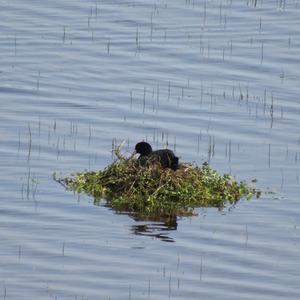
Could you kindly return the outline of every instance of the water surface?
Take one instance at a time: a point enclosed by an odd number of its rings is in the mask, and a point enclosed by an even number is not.
[[[0,51],[1,57],[0,82],[0,166],[1,170],[0,217],[0,296],[4,299],[288,299],[298,299],[300,271],[299,238],[300,103],[299,98],[300,2],[295,0],[279,1],[182,1],[176,0],[152,1],[51,1],[0,1]],[[146,138],[155,148],[169,146],[183,160],[200,164],[206,161],[221,172],[230,172],[240,180],[258,179],[257,186],[264,191],[261,199],[250,201],[242,200],[235,207],[220,211],[213,209],[197,209],[198,216],[176,220],[172,223],[133,220],[130,216],[115,213],[104,206],[95,206],[89,197],[68,192],[51,179],[53,172],[71,173],[102,168],[112,161],[111,149],[113,144],[125,141],[124,151],[132,151],[136,142]]]

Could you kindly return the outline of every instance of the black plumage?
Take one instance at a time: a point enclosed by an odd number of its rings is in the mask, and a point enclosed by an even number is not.
[[[138,160],[140,164],[140,165],[144,166],[150,163],[158,163],[164,168],[170,168],[175,171],[178,169],[179,158],[175,156],[174,152],[172,150],[166,149],[162,149],[154,151],[152,151],[152,149],[151,145],[146,142],[141,142],[137,144],[136,144],[135,148],[136,152],[140,154]]]

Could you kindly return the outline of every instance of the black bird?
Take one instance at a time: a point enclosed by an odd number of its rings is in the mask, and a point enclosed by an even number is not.
[[[164,168],[170,168],[175,171],[179,168],[178,167],[179,158],[175,156],[175,155],[172,150],[166,149],[162,149],[154,151],[152,151],[152,149],[151,145],[146,142],[138,142],[135,147],[136,153],[139,153],[140,155],[138,159],[140,165],[144,166],[150,163],[157,163],[157,162]]]

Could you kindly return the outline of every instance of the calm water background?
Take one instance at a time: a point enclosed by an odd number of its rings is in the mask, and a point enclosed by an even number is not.
[[[300,299],[300,263],[299,240],[300,206],[299,202],[300,140],[300,4],[299,0],[217,1],[208,0],[90,1],[70,0],[66,1],[2,0],[0,4],[0,140],[0,240],[0,299]],[[264,191],[262,199],[249,201],[241,200],[235,208],[221,212],[214,209],[198,209],[199,216],[177,220],[177,230],[168,229],[161,223],[136,221],[126,215],[118,215],[106,208],[93,205],[92,199],[67,192],[51,178],[54,171],[68,174],[86,169],[96,170],[110,164],[112,144],[125,141],[125,150],[132,151],[135,143],[145,138],[156,147],[169,146],[185,161],[193,161],[200,164],[207,160],[221,172],[231,172],[240,180],[258,179],[257,186]]]

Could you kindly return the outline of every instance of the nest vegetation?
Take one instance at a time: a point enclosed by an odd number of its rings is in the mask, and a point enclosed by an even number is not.
[[[118,212],[124,212],[141,216],[154,218],[176,216],[187,216],[195,214],[194,209],[197,207],[216,207],[221,209],[228,205],[234,204],[242,198],[249,199],[253,197],[259,197],[260,193],[250,184],[243,181],[238,182],[234,177],[228,174],[222,175],[205,163],[200,167],[190,163],[180,163],[176,171],[169,168],[164,168],[158,163],[153,163],[142,166],[140,164],[134,155],[127,157],[121,154],[120,147],[114,150],[116,158],[115,161],[102,170],[96,171],[90,171],[78,173],[69,177],[59,178],[55,175],[54,178],[68,189],[80,193],[85,193],[93,197],[96,204],[101,199],[106,199],[106,205]]]

